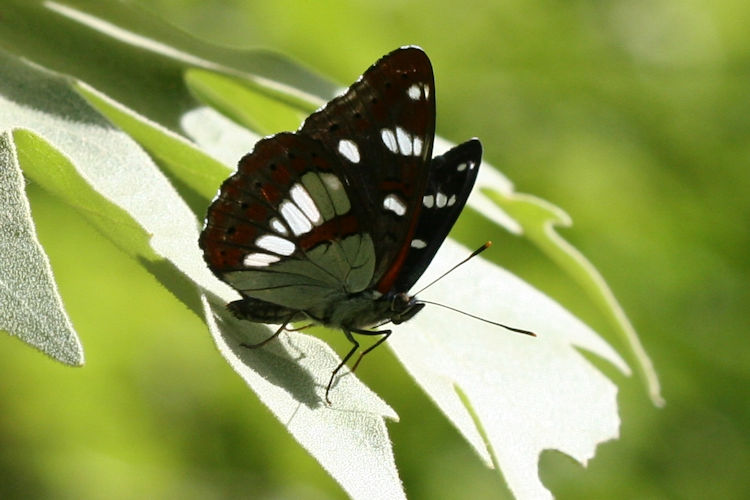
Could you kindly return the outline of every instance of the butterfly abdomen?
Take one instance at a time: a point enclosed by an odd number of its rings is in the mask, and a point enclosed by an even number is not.
[[[255,322],[271,324],[279,324],[291,321],[302,321],[307,317],[300,311],[296,311],[292,309],[258,299],[245,296],[243,299],[231,302],[227,306],[228,310],[239,319],[243,319]]]

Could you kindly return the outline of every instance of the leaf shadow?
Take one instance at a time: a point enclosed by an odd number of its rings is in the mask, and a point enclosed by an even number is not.
[[[203,308],[200,301],[200,295],[197,290],[195,283],[191,280],[170,261],[163,258],[154,259],[152,255],[135,255],[136,260],[170,292],[192,312],[200,318],[203,318]]]
[[[313,410],[324,405],[320,392],[321,387],[313,373],[301,363],[307,356],[304,349],[296,345],[293,332],[283,332],[292,336],[287,342],[276,339],[261,347],[253,350],[240,344],[255,344],[267,339],[275,331],[262,324],[237,319],[228,310],[224,301],[213,294],[204,291],[214,315],[221,339],[224,344],[244,367],[268,382],[282,389],[296,401]],[[249,377],[241,373],[244,379],[250,384]]]
[[[265,325],[237,319],[227,310],[225,301],[215,295],[203,290],[208,299],[223,341],[228,349],[236,356],[245,367],[272,384],[283,389],[297,401],[312,409],[323,405],[323,400],[315,390],[318,386],[312,373],[300,363],[308,356],[303,349],[294,342],[294,336],[285,342],[277,339],[258,349],[247,348],[240,344],[256,344],[268,338],[274,331]],[[200,294],[195,284],[166,259],[152,260],[139,256],[138,260],[157,280],[190,310],[203,319],[203,308],[200,301]]]

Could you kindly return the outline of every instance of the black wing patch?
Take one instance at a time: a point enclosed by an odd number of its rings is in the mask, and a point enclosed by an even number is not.
[[[378,283],[386,272],[403,259],[405,250],[416,227],[416,217],[427,182],[435,128],[435,98],[433,70],[427,55],[418,47],[404,47],[389,53],[374,64],[346,92],[306,119],[298,133],[318,140],[340,158],[346,172],[348,187],[355,193],[353,198],[366,216],[360,221],[361,230],[370,234],[375,244],[376,264],[372,284]]]
[[[424,194],[415,232],[410,243],[410,248],[393,288],[397,292],[407,292],[419,278],[430,263],[455,223],[465,204],[475,182],[482,156],[482,147],[479,139],[472,139],[457,146],[440,156],[435,157],[431,162],[427,188]]]

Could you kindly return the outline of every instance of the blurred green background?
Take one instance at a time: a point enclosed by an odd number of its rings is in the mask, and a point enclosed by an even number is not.
[[[403,44],[419,44],[429,53],[436,71],[439,134],[457,142],[478,135],[485,145],[485,157],[516,183],[517,190],[538,195],[569,211],[576,225],[561,232],[601,270],[635,325],[660,374],[667,406],[659,411],[651,406],[638,382],[612,374],[621,386],[621,438],[602,445],[586,469],[557,452],[544,453],[539,471],[546,485],[560,498],[747,498],[750,494],[750,350],[747,345],[750,263],[750,133],[750,4],[743,1],[672,0],[451,2],[447,1],[297,2],[140,0],[142,6],[202,39],[238,47],[264,46],[281,51],[347,85],[380,56]],[[0,338],[0,498],[345,498],[340,489],[290,437],[218,355],[203,324],[147,274],[72,213],[29,186],[35,218],[71,316],[87,350],[85,369],[64,368],[4,334]],[[507,494],[497,473],[487,470],[386,349],[381,349],[357,373],[398,411],[402,422],[389,424],[397,462],[409,498],[495,498]],[[566,278],[531,247],[510,237],[501,244],[509,267],[604,332],[608,325]],[[113,279],[122,294],[101,294],[100,289],[111,290]],[[77,265],[84,244],[88,268]],[[341,352],[341,339],[331,337],[331,344]]]

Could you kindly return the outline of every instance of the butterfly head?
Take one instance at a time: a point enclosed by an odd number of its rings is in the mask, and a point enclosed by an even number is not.
[[[410,296],[405,293],[395,293],[390,299],[390,318],[392,323],[397,324],[403,323],[416,315],[425,305],[424,303],[417,300],[415,296]]]

